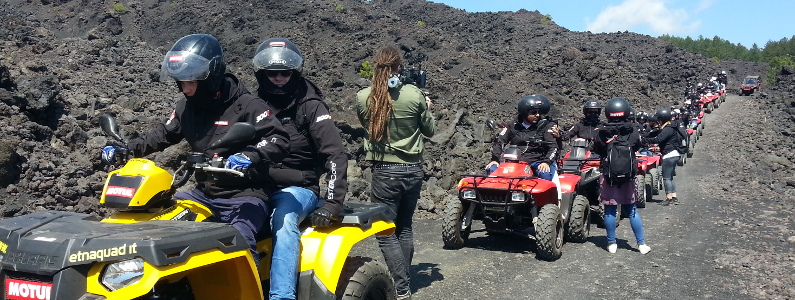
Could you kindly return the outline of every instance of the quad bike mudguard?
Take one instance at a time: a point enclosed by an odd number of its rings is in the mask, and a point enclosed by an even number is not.
[[[394,223],[388,222],[389,208],[380,204],[350,201],[345,203],[344,211],[340,215],[341,221],[334,226],[326,228],[320,228],[302,227],[303,231],[301,239],[301,257],[299,267],[299,281],[296,292],[297,299],[336,299],[336,292],[340,283],[340,275],[347,258],[353,246],[363,239],[375,235],[388,235],[393,233],[395,229]],[[270,256],[263,256],[260,261],[260,275],[263,280],[270,280]],[[258,241],[258,252],[263,253],[272,253],[272,238]]]
[[[262,299],[262,295],[259,277],[246,242],[236,229],[226,224],[173,221],[148,221],[130,224],[101,223],[91,215],[69,212],[49,211],[35,213],[0,221],[0,253],[3,257],[0,279],[6,283],[1,287],[4,296],[17,296],[35,290],[43,296],[47,291],[46,299],[135,299],[152,291],[156,286],[183,281],[187,281],[196,299]],[[102,282],[111,264],[136,260],[142,263],[139,280],[134,280],[114,289]]]

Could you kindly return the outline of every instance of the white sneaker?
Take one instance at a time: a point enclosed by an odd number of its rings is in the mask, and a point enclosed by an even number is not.
[[[638,245],[638,249],[641,254],[645,254],[649,253],[651,249],[650,248],[648,245],[644,244],[640,245]]]
[[[617,249],[617,244],[610,244],[609,243],[608,248],[609,253],[616,253]]]

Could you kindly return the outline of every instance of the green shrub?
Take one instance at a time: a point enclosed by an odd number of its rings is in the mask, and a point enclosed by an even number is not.
[[[547,15],[542,16],[541,21],[542,24],[547,26],[552,19],[552,18],[550,14],[545,14]]]
[[[172,1],[171,3],[170,1],[170,5],[172,8],[177,6],[177,2],[176,1]]]
[[[788,66],[795,67],[795,61],[791,55],[786,54],[781,56],[772,57],[769,62],[769,68],[767,73],[765,82],[771,85],[777,85],[777,74],[781,71],[783,66]]]
[[[368,61],[364,61],[358,69],[358,74],[362,77],[368,79],[372,78],[373,74],[373,68],[372,64]]]
[[[336,11],[340,12],[344,10],[344,7],[341,5],[337,5],[335,8]]]
[[[426,24],[426,23],[422,21],[418,21],[417,24],[419,26],[425,26]]]
[[[720,63],[720,61],[721,61],[719,57],[712,57],[712,60],[716,63]]]
[[[112,7],[113,13],[118,14],[124,14],[128,12],[128,8],[123,5],[122,3],[118,2],[117,2],[112,5]]]

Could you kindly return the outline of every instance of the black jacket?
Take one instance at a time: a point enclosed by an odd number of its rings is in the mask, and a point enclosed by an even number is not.
[[[342,205],[347,192],[347,173],[348,161],[339,131],[332,119],[327,106],[318,87],[302,77],[291,103],[275,115],[290,136],[290,145],[289,152],[282,162],[272,166],[269,172],[279,188],[294,186],[307,188],[320,195],[319,177],[325,172],[327,185],[326,201],[323,207],[336,215],[342,211]],[[258,94],[268,101],[267,94],[260,90]]]
[[[607,156],[607,142],[616,135],[625,136],[629,135],[628,142],[634,152],[638,151],[641,147],[641,141],[640,136],[632,122],[624,122],[622,123],[609,123],[601,125],[598,130],[598,137],[594,142],[592,151],[605,159]]]
[[[526,129],[521,122],[516,123],[511,127],[504,128],[500,135],[492,146],[492,161],[499,161],[503,152],[503,146],[508,145],[518,145],[523,151],[525,146],[529,147],[520,155],[519,160],[531,163],[538,161],[549,164],[553,163],[558,153],[557,141],[552,134],[551,127],[546,120],[542,120],[537,124],[535,124]],[[528,141],[533,141],[537,139],[543,143],[538,144],[532,143],[528,145]]]
[[[564,136],[566,140],[573,138],[583,138],[589,140],[594,140],[597,136],[597,131],[598,127],[603,123],[599,122],[587,122],[584,118],[578,122],[569,130],[567,135]]]
[[[659,130],[656,136],[652,135],[650,137],[642,139],[644,144],[658,144],[659,147],[662,154],[665,155],[677,149],[677,143],[681,142],[681,138],[679,135],[677,127],[680,124],[677,122],[671,122],[673,123],[666,124],[663,128]]]
[[[223,174],[219,181],[210,182],[206,174],[196,173],[198,188],[213,198],[230,198],[252,196],[266,200],[274,185],[268,175],[267,169],[271,162],[280,160],[286,155],[289,144],[289,137],[283,127],[271,114],[270,107],[261,99],[249,93],[241,82],[231,74],[226,74],[221,93],[221,99],[214,100],[212,107],[201,108],[183,98],[178,101],[175,109],[165,121],[143,136],[129,142],[128,146],[135,157],[141,157],[164,149],[185,139],[193,151],[204,153],[206,158],[211,158],[216,154],[224,158],[240,152],[249,157],[253,163],[245,179]],[[255,126],[257,133],[255,138],[247,142],[235,144],[224,148],[207,149],[207,147],[216,141],[227,132],[229,126],[237,122],[249,122]]]

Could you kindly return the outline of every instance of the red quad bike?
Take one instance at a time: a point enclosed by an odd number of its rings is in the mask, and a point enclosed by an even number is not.
[[[637,180],[638,186],[636,197],[638,208],[645,208],[647,201],[652,200],[652,196],[657,193],[656,182],[657,168],[661,163],[661,157],[655,154],[651,156],[647,156],[637,153],[636,154],[636,158],[638,166]]]
[[[599,200],[600,189],[598,180],[601,174],[599,170],[600,162],[600,158],[592,158],[591,151],[592,141],[582,138],[576,138],[570,142],[571,149],[559,160],[559,173],[566,174],[573,174],[581,177],[577,190],[580,195],[584,195],[588,200],[592,214],[592,218],[596,216],[595,222],[601,226],[603,225],[604,211],[603,206]]]
[[[698,102],[700,103],[702,107],[705,112],[710,113],[714,110],[714,102],[719,96],[710,92],[707,93],[702,95]]]
[[[657,159],[657,165],[650,171],[646,173],[653,174],[651,182],[652,184],[652,194],[657,195],[664,189],[662,175],[662,155],[658,145],[653,143],[652,145],[648,145],[648,149],[652,152]]]
[[[517,233],[528,228],[533,230],[537,248],[537,257],[542,260],[553,261],[561,257],[565,233],[566,241],[579,242],[586,242],[590,229],[590,210],[587,197],[577,194],[576,189],[580,181],[580,176],[573,174],[559,174],[560,189],[562,198],[558,200],[558,188],[555,183],[535,176],[530,165],[518,159],[527,146],[510,146],[505,148],[501,164],[489,175],[464,175],[457,185],[457,199],[451,199],[444,209],[442,237],[445,247],[449,249],[458,249],[464,246],[469,237],[473,220],[481,220],[487,232],[504,233]],[[544,141],[528,141],[528,144],[538,144]],[[495,128],[494,122],[489,122],[491,128]]]

